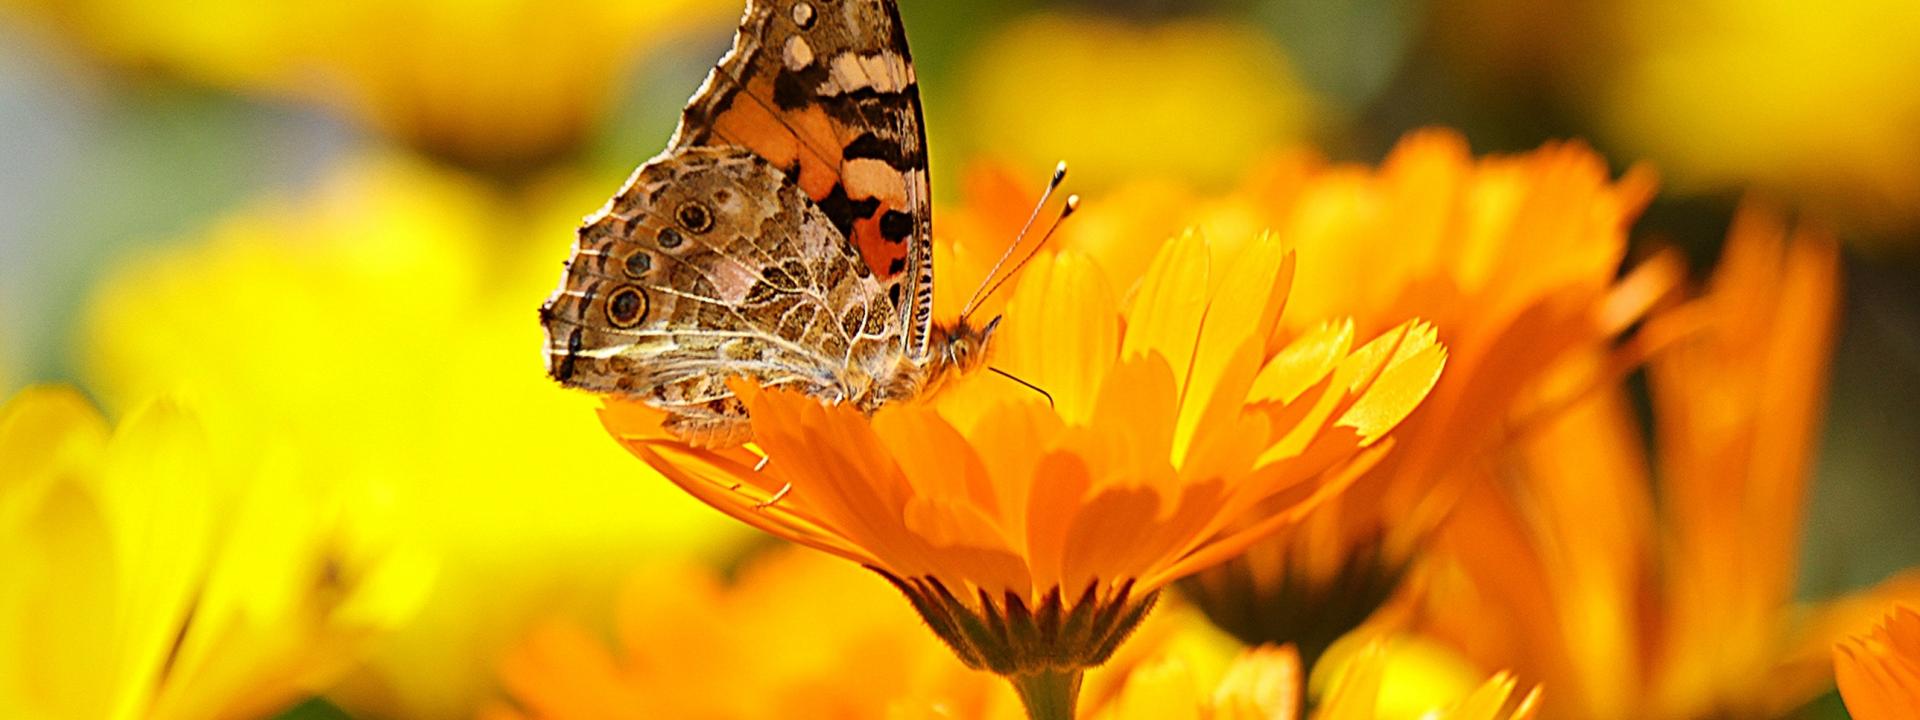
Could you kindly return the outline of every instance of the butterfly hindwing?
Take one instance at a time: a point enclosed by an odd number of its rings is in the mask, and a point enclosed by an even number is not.
[[[766,386],[789,386],[832,401],[847,385],[842,376],[848,368],[869,366],[900,342],[892,301],[819,207],[805,198],[793,178],[744,148],[688,148],[642,167],[619,194],[581,228],[563,285],[543,311],[551,371],[565,384],[598,392],[636,395],[671,413],[670,426],[681,436],[701,444],[724,445],[745,441],[748,431],[744,410],[725,384],[728,377],[747,376]]]
[[[895,0],[751,0],[732,50],[717,66],[686,109],[668,154],[692,147],[733,146],[747,148],[789,176],[860,256],[894,305],[906,356],[917,359],[926,356],[932,306],[931,206],[923,116],[917,81]]]

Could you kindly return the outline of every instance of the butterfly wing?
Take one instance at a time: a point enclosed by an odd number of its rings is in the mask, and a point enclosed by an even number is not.
[[[746,147],[789,175],[858,253],[894,304],[907,358],[926,357],[932,306],[931,203],[922,108],[911,58],[895,0],[751,0],[733,46],[687,106],[668,153],[705,145]]]
[[[693,148],[648,163],[580,229],[563,283],[542,309],[549,373],[566,385],[600,393],[632,395],[669,412],[669,429],[691,442],[722,447],[748,439],[745,411],[725,384],[728,377],[747,376],[766,386],[789,386],[830,401],[845,399],[858,383],[847,376],[848,368],[872,367],[899,342],[892,301],[822,210],[804,197],[794,178],[745,148]]]

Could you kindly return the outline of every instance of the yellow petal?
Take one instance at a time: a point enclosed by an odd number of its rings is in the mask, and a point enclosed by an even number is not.
[[[1368,374],[1375,378],[1361,395],[1335,423],[1336,427],[1353,427],[1361,436],[1363,445],[1370,444],[1389,431],[1421,404],[1437,381],[1447,358],[1446,349],[1438,343],[1433,326],[1417,321],[1410,321],[1400,328],[1390,332],[1355,352],[1355,359],[1365,362],[1374,346],[1391,341],[1395,343],[1384,367]]]
[[[115,625],[102,620],[113,613],[112,537],[94,493],[96,469],[110,434],[104,419],[77,391],[49,385],[20,390],[0,408],[0,553],[10,560],[0,564],[0,635],[13,641],[0,644],[0,713],[22,717],[46,713],[74,716],[105,716],[114,693],[98,691],[102,678],[97,671],[115,666],[111,648]]]
[[[1196,230],[1189,230],[1179,238],[1162,245],[1137,289],[1127,314],[1127,333],[1122,345],[1122,360],[1130,359],[1151,353],[1160,355],[1172,370],[1178,388],[1184,389],[1193,358],[1196,341],[1206,312],[1211,261],[1208,243]]]
[[[129,600],[119,613],[126,634],[119,639],[128,685],[146,693],[159,681],[162,664],[153,659],[168,657],[201,587],[217,531],[215,508],[224,505],[226,488],[216,484],[207,442],[197,418],[173,403],[162,401],[135,410],[118,428],[109,449],[101,496],[117,532],[115,556],[120,564],[118,596]]]
[[[1349,353],[1354,337],[1354,327],[1351,319],[1324,322],[1289,343],[1263,367],[1248,394],[1248,402],[1265,402],[1292,403],[1308,388],[1326,378]]]
[[[0,410],[0,486],[11,498],[21,491],[17,484],[63,476],[82,476],[91,474],[77,471],[96,462],[110,434],[105,420],[80,393],[67,387],[43,386],[24,389],[15,394]]]
[[[1049,392],[1062,419],[1069,423],[1086,423],[1090,417],[1108,371],[1118,357],[1120,328],[1117,301],[1101,269],[1082,254],[1062,251],[1051,261],[1036,261],[1028,266],[1007,309],[1005,337],[995,352],[994,365]]]
[[[1264,338],[1272,331],[1291,287],[1292,255],[1285,243],[1269,232],[1248,245],[1227,266],[1220,288],[1208,303],[1181,402],[1180,418],[1176,427],[1176,462],[1184,457],[1184,451],[1216,396],[1223,396],[1237,406],[1247,394],[1243,382],[1223,382],[1224,376],[1237,358],[1251,359],[1258,368],[1258,358],[1266,353]]]

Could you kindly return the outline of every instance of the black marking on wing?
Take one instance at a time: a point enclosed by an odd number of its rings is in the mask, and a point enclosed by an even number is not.
[[[852,242],[854,222],[871,218],[879,209],[881,203],[878,199],[872,198],[855,201],[851,199],[842,183],[836,183],[830,193],[815,203],[848,243]]]
[[[842,154],[846,160],[863,159],[873,159],[882,161],[895,170],[904,172],[924,169],[926,164],[926,156],[924,148],[910,145],[898,140],[887,140],[872,132],[866,132],[847,145]]]
[[[910,239],[915,228],[912,216],[906,213],[896,210],[889,210],[881,216],[879,228],[883,237],[890,242],[897,243],[903,243]]]
[[[797,71],[784,68],[777,72],[774,81],[774,101],[781,110],[790,111],[804,108],[814,103],[817,98],[815,90],[828,80],[831,72],[823,65],[817,62]]]

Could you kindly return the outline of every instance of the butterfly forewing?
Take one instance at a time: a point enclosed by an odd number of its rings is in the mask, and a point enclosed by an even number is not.
[[[903,26],[894,0],[751,0],[731,52],[720,62],[686,109],[669,151],[702,146],[746,147],[790,176],[864,261],[894,305],[907,357],[926,357],[932,310],[931,203],[921,101]]]
[[[691,100],[666,151],[638,170],[614,199],[581,228],[567,274],[542,311],[550,374],[569,386],[642,400],[667,412],[666,428],[691,443],[723,447],[751,439],[745,409],[730,391],[729,378],[744,376],[766,386],[790,386],[828,402],[847,402],[866,412],[936,391],[947,379],[982,366],[991,326],[933,326],[930,198],[921,102],[905,35],[894,0],[751,0],[734,45]]]

